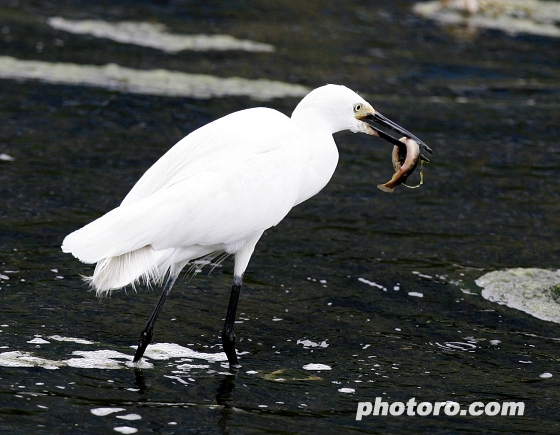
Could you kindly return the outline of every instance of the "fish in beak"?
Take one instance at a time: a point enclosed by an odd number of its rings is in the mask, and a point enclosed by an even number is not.
[[[403,143],[396,138],[383,131],[376,126],[376,124],[380,125],[388,129],[396,132],[403,136],[413,139],[427,151],[431,154],[433,154],[431,148],[420,139],[402,127],[385,117],[379,112],[375,110],[370,110],[365,116],[358,118],[362,121],[367,124],[370,128],[376,132],[378,136],[395,145],[402,147]]]
[[[389,182],[376,186],[381,190],[388,192],[393,192],[395,187],[401,184],[405,184],[408,177],[416,168],[419,161],[429,162],[429,159],[422,155],[420,151],[420,146],[431,154],[433,154],[431,148],[420,139],[402,127],[390,120],[374,109],[370,108],[368,111],[358,118],[368,126],[371,130],[370,134],[378,136],[394,145],[392,156],[392,160],[395,173]],[[404,136],[399,139],[380,129],[377,125],[396,132],[400,135]],[[422,168],[420,185],[422,184]]]
[[[414,171],[417,166],[419,161],[425,161],[429,162],[429,160],[420,154],[420,148],[417,140],[404,137],[399,140],[405,145],[403,146],[394,145],[392,156],[392,161],[395,172],[390,181],[377,186],[380,190],[391,193],[393,192],[396,186],[403,184],[408,187],[419,187],[423,182],[422,167],[420,171],[420,184],[416,186],[408,186],[406,183],[408,176]]]

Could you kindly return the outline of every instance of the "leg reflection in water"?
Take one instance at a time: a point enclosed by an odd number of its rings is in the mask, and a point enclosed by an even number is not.
[[[228,420],[232,420],[233,408],[232,404],[233,400],[233,391],[236,385],[236,371],[230,371],[233,374],[225,376],[220,382],[220,386],[217,390],[216,399],[218,405],[222,406],[222,413],[218,423],[220,433],[225,435],[230,433],[228,427],[227,428]]]
[[[138,388],[139,389],[138,393],[141,394],[145,393],[147,389],[144,376],[142,370],[138,368],[134,368],[135,380],[135,384]]]
[[[233,391],[236,386],[236,378],[238,370],[234,369],[230,369],[230,374],[223,377],[216,392],[216,403],[221,407],[222,411],[218,423],[219,432],[225,435],[229,435],[230,431],[228,427],[228,421],[232,420],[234,412],[232,403],[233,401]],[[148,389],[146,383],[144,375],[141,369],[135,368],[134,372],[135,376],[135,381],[134,383],[138,389],[138,393],[142,394],[146,393]],[[143,401],[148,399],[142,399]]]

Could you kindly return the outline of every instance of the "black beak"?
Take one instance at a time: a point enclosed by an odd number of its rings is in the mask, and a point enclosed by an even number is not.
[[[399,140],[376,127],[373,123],[376,123],[380,125],[396,132],[403,136],[413,139],[427,151],[433,155],[433,150],[417,137],[397,124],[387,118],[377,111],[373,114],[369,114],[360,120],[365,122],[374,130],[378,133],[380,137],[395,145],[400,146],[404,145]]]

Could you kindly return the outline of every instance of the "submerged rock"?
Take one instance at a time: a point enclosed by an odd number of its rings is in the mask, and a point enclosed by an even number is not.
[[[560,323],[560,270],[555,271],[533,268],[518,268],[501,271],[496,271],[485,274],[475,281],[478,286],[483,287],[482,296],[487,300],[526,312],[540,319]]]

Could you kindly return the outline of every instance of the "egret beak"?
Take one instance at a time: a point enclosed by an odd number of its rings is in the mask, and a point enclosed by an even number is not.
[[[396,138],[384,132],[375,126],[374,123],[378,124],[386,128],[394,131],[403,136],[413,139],[427,151],[432,154],[434,154],[430,147],[417,137],[402,127],[387,118],[377,111],[373,111],[359,119],[364,122],[376,132],[381,138],[386,140],[391,143],[400,147],[404,144]]]

